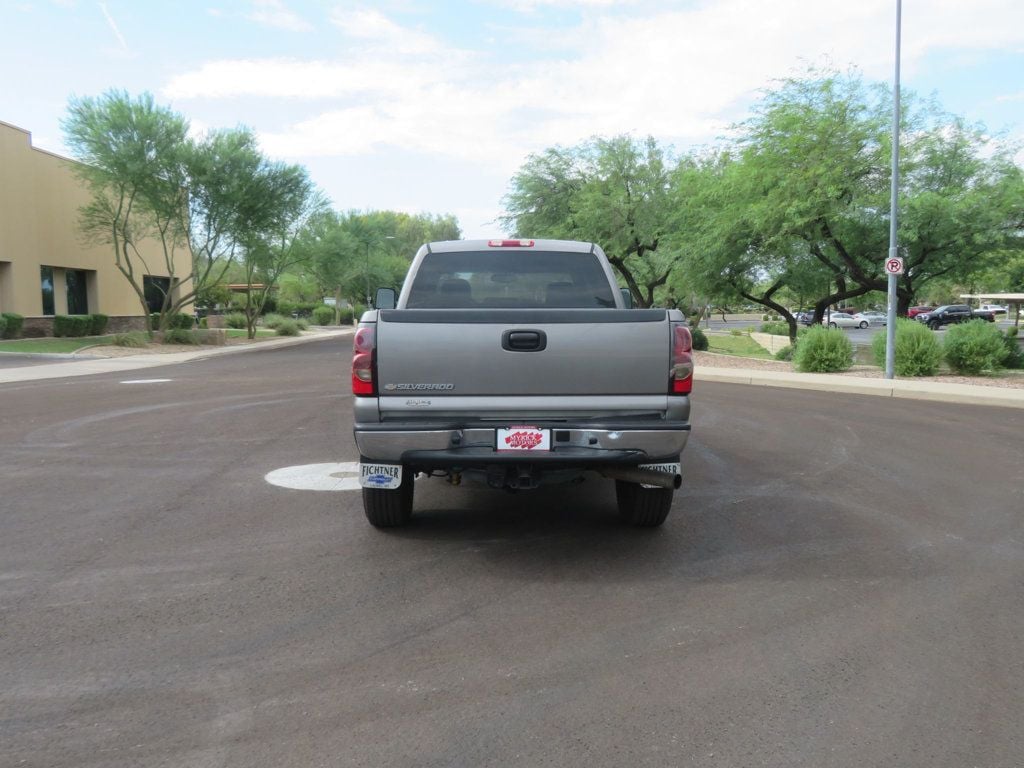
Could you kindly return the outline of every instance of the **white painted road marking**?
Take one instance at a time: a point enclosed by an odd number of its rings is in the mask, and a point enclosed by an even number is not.
[[[143,384],[162,383],[171,382],[173,379],[140,379],[136,380],[127,380],[119,382],[122,384]]]
[[[360,490],[359,471],[359,462],[347,462],[345,463],[327,463],[291,466],[275,470],[265,475],[265,479],[268,483],[281,487],[299,490],[328,491],[347,491]]]

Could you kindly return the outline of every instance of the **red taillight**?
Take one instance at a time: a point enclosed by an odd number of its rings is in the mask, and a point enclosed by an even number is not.
[[[672,323],[672,366],[670,372],[671,394],[689,394],[692,390],[694,365],[692,355],[692,336],[690,330],[684,323]]]
[[[375,368],[375,326],[371,324],[361,324],[354,335],[352,369],[352,390],[355,395],[376,395]]]
[[[505,239],[503,240],[496,239],[488,241],[488,247],[530,247],[534,246],[535,242],[534,240],[519,239]]]

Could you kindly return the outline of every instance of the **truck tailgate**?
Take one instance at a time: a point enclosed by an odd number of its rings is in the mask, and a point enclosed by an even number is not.
[[[670,332],[666,310],[572,309],[516,309],[512,310],[440,309],[381,310],[377,322],[377,373],[382,395],[428,393],[432,396],[622,395],[665,394],[669,382]]]

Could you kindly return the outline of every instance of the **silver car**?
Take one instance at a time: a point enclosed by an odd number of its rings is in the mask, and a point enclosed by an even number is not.
[[[868,311],[854,315],[855,319],[868,321],[869,325],[876,326],[887,326],[887,314],[882,312],[874,311]]]
[[[861,318],[859,319],[853,315],[847,313],[837,312],[833,312],[823,319],[823,323],[832,328],[867,328],[870,324],[868,320]]]

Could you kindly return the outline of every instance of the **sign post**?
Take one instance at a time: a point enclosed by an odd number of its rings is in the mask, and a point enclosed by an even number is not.
[[[890,216],[890,228],[889,251],[885,269],[888,274],[887,295],[887,321],[886,336],[885,379],[894,379],[895,339],[897,288],[897,275],[903,274],[904,267],[903,261],[898,254],[897,224],[899,177],[898,173],[900,120],[900,58],[901,36],[901,0],[896,0],[896,21],[894,99],[892,137]]]

